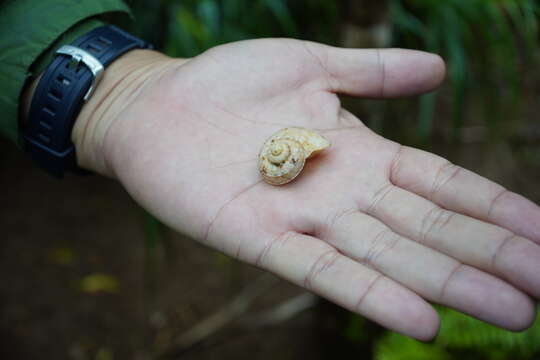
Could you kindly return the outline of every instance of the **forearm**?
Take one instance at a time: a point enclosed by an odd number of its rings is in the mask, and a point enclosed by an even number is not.
[[[119,58],[106,69],[103,78],[91,99],[85,104],[75,122],[71,136],[76,149],[78,166],[82,167],[110,177],[114,177],[114,169],[109,165],[107,152],[114,147],[116,140],[112,139],[107,143],[107,136],[119,114],[134,101],[150,80],[153,80],[169,68],[172,59],[158,52],[149,50],[133,50]]]

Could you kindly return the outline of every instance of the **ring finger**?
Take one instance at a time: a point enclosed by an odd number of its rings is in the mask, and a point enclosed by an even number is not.
[[[462,262],[503,278],[519,288],[536,297],[540,298],[540,279],[537,275],[540,271],[540,246],[532,241],[516,235],[508,230],[440,207],[425,198],[390,184],[379,191],[373,200],[371,207],[366,211],[386,224],[396,232],[426,246],[448,255]]]
[[[513,330],[520,330],[529,326],[535,315],[534,305],[528,296],[500,279],[486,273],[409,239],[394,232],[382,222],[368,215],[355,211],[343,214],[333,221],[322,238],[348,256],[365,264],[409,288],[428,300],[446,305],[498,326]],[[361,239],[357,234],[362,234]]]

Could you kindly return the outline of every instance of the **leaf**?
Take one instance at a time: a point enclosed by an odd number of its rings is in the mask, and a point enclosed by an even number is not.
[[[368,340],[369,334],[366,333],[366,328],[365,326],[366,320],[362,317],[356,314],[352,314],[349,318],[349,322],[345,329],[345,336],[350,342],[357,343],[362,342]]]
[[[454,310],[441,306],[437,306],[441,320],[441,326],[439,334],[433,343],[426,344],[394,332],[389,331],[376,342],[374,350],[374,360],[450,360],[455,355],[463,359],[463,354],[468,354],[467,359],[488,359],[493,360],[516,359],[531,359],[540,349],[540,322],[538,321],[528,330],[518,333],[514,333],[494,326]]]
[[[207,43],[210,36],[208,29],[194,16],[192,11],[182,6],[179,9],[177,16],[178,17],[178,21],[182,28],[197,41],[200,45]]]
[[[458,135],[458,130],[463,126],[464,108],[464,101],[467,82],[467,58],[461,37],[462,27],[463,25],[459,16],[454,9],[450,7],[443,8],[441,19],[446,27],[445,36],[443,40],[450,59],[449,66],[449,75],[452,82],[453,90],[453,106],[454,140]]]
[[[417,131],[419,136],[422,141],[426,141],[431,135],[433,126],[433,120],[434,114],[437,95],[436,91],[428,94],[426,94],[420,97],[420,101],[419,112],[417,123]]]
[[[449,348],[468,350],[475,349],[486,354],[495,349],[506,354],[506,358],[518,359],[519,358],[528,358],[533,354],[540,350],[540,321],[536,321],[530,329],[519,333],[514,333],[491,325],[469,316],[450,309],[445,307],[438,307],[441,320],[441,326],[440,333],[436,340],[437,344],[444,345]]]
[[[118,293],[118,283],[117,279],[113,276],[107,274],[99,273],[93,273],[95,274],[90,274],[82,278],[80,283],[80,287],[83,292],[92,294],[101,293]]]
[[[278,21],[285,32],[291,36],[295,37],[299,33],[293,20],[290,12],[286,4],[283,0],[263,0],[264,5],[271,11]]]
[[[398,31],[408,31],[416,35],[423,39],[426,33],[426,29],[423,23],[419,19],[409,12],[406,11],[403,6],[401,0],[391,0],[389,4],[389,9],[391,18],[394,25],[398,27]]]
[[[95,358],[95,360],[113,360],[114,358],[113,351],[110,349],[105,347],[101,347],[97,352]]]
[[[375,344],[374,355],[374,360],[450,360],[451,358],[449,353],[443,349],[435,345],[427,344],[421,342],[394,332],[389,332]]]
[[[197,8],[197,13],[199,18],[202,25],[208,29],[208,35],[207,40],[212,43],[217,43],[221,36],[220,28],[221,30],[220,12],[215,0],[204,0],[200,2]]]

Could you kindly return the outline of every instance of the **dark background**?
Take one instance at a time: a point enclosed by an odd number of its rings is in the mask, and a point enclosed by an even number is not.
[[[296,287],[173,233],[139,208],[116,182],[96,176],[84,177],[69,176],[60,182],[37,170],[14,146],[4,141],[0,144],[0,359],[90,359],[94,360],[178,358],[211,359],[279,359],[351,357],[382,360],[453,359],[537,359],[540,355],[540,323],[519,334],[501,330],[438,305],[442,320],[441,332],[433,343],[425,344],[398,335],[313,296]],[[291,0],[141,0],[130,1],[136,20],[123,25],[131,31],[151,41],[171,56],[191,57],[214,45],[248,38],[286,36],[351,47],[397,46],[439,52],[448,63],[448,77],[442,89],[434,94],[406,100],[374,101],[343,99],[345,106],[378,132],[394,140],[440,154],[540,203],[540,76],[538,19],[540,14],[535,0],[363,0],[359,1]]]

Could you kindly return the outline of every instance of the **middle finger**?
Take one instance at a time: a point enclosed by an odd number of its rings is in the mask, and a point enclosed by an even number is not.
[[[409,288],[425,298],[454,308],[488,322],[512,330],[518,330],[528,327],[534,318],[535,308],[529,297],[507,283],[473,267],[463,264],[448,256],[395,233],[380,221],[360,212],[355,211],[342,214],[331,222],[321,237],[346,255],[369,266]]]
[[[521,289],[540,299],[540,246],[525,238],[520,237],[501,227],[441,208],[427,199],[390,184],[377,193],[366,212],[385,223],[396,232],[426,246],[446,254],[462,262],[508,280]]]

